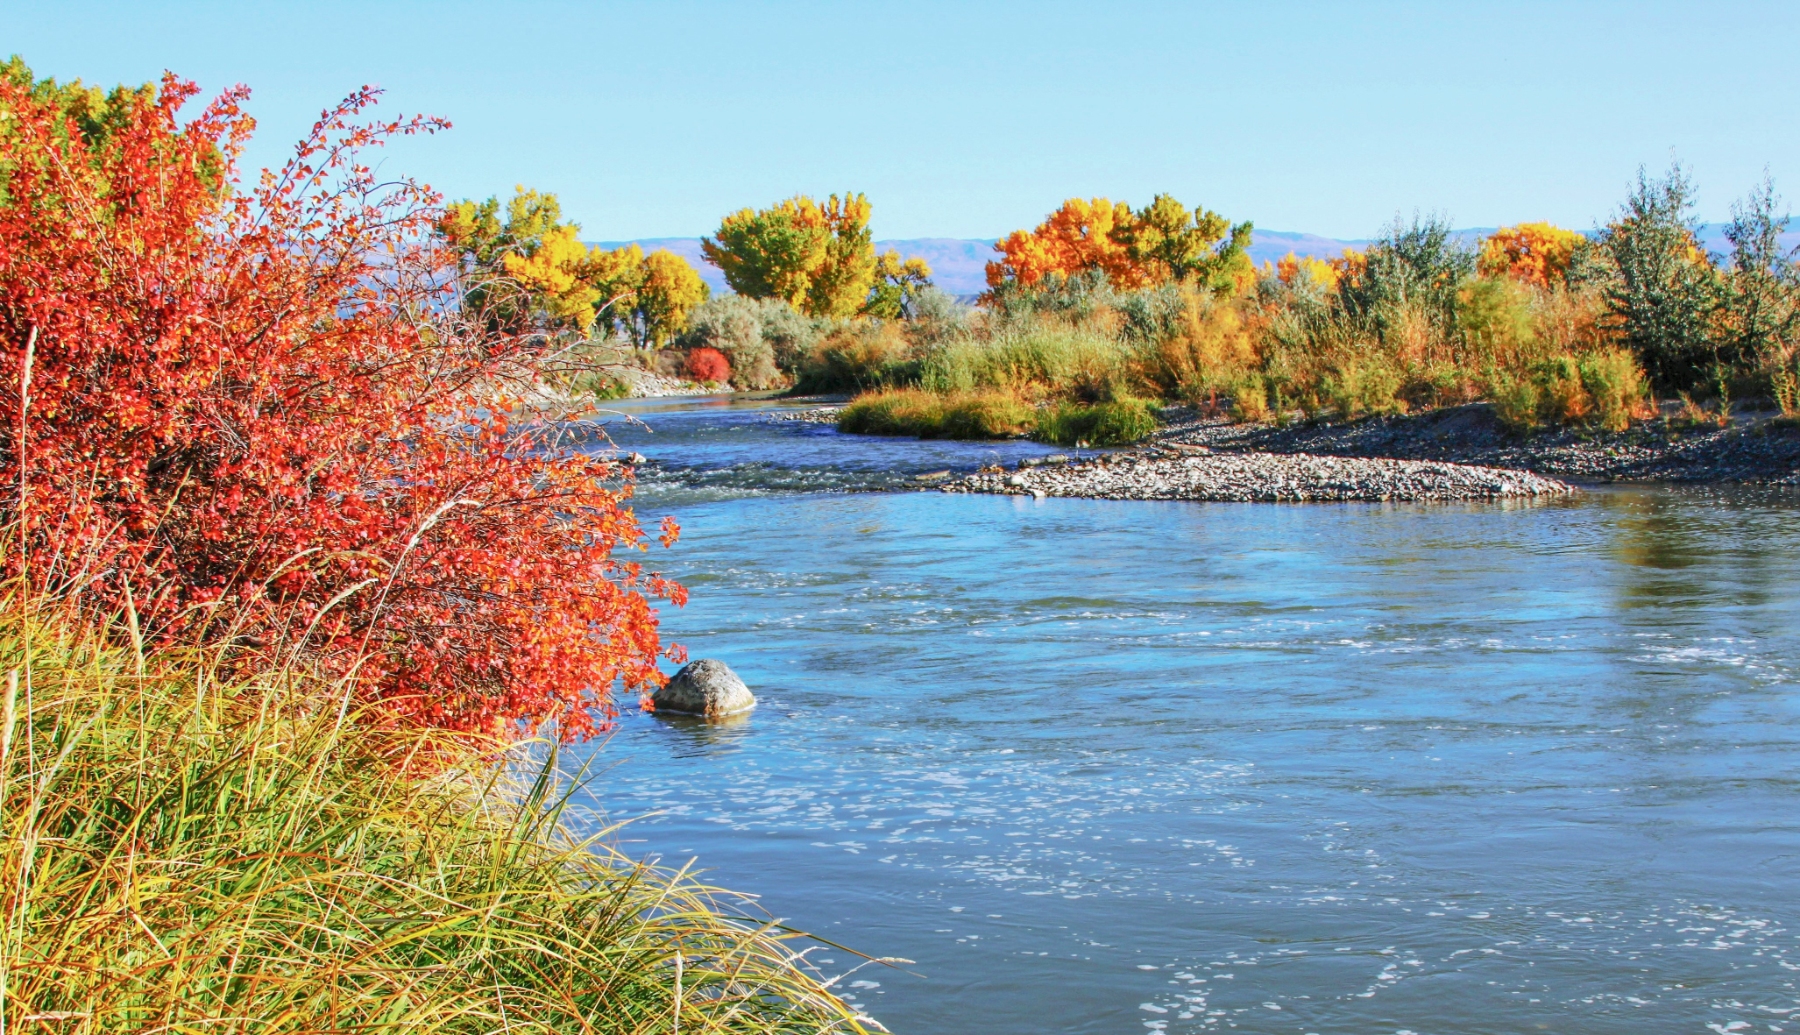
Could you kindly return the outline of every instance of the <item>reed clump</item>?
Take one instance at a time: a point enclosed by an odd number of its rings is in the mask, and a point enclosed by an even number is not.
[[[225,647],[149,653],[110,646],[98,623],[28,611],[12,599],[0,619],[0,670],[6,683],[0,718],[0,1005],[7,1031],[422,1032],[774,1033],[863,1032],[864,1024],[804,964],[787,931],[746,917],[748,905],[694,879],[621,857],[599,832],[579,832],[550,746],[532,755],[497,743],[484,755],[462,737],[403,728],[357,712],[343,685],[295,666],[228,667]]]
[[[1046,442],[1061,445],[1120,446],[1140,441],[1155,431],[1158,426],[1153,405],[1142,399],[1125,398],[1087,405],[1067,401],[1041,411],[1032,436]]]
[[[853,401],[839,414],[838,428],[846,433],[974,440],[1020,437],[1030,430],[1036,417],[1033,408],[1010,393],[995,391],[940,394],[919,389],[898,389],[866,393]]]

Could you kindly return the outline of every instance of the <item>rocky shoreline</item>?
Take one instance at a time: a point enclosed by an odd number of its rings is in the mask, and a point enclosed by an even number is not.
[[[1688,422],[1671,415],[1637,423],[1626,431],[1613,433],[1595,429],[1554,429],[1523,437],[1501,425],[1488,404],[1472,404],[1405,416],[1375,417],[1344,423],[1242,424],[1177,408],[1164,410],[1164,426],[1148,445],[1197,446],[1223,451],[1434,461],[1530,471],[1555,478],[1597,482],[1726,482],[1800,486],[1800,423],[1771,414],[1742,414],[1726,426]]]
[[[767,415],[768,420],[774,422],[791,422],[836,425],[839,416],[844,407],[841,403],[815,407],[803,410],[790,410],[773,412]]]
[[[1203,448],[1164,447],[1105,455],[1088,462],[1023,464],[1013,473],[990,468],[942,486],[940,491],[1105,499],[1247,502],[1442,502],[1553,498],[1578,491],[1565,482],[1524,471],[1430,461],[1358,458],[1260,452],[1217,452]]]

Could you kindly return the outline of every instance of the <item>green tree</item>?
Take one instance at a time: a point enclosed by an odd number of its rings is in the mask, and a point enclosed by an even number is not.
[[[703,253],[725,276],[733,290],[750,298],[777,298],[810,315],[848,317],[856,314],[866,302],[875,276],[875,259],[869,222],[870,205],[862,194],[832,195],[824,205],[800,194],[761,211],[746,208],[725,217],[714,236],[702,242]]]
[[[917,301],[922,293],[933,286],[930,267],[923,258],[902,259],[898,252],[891,249],[876,256],[873,287],[862,309],[862,314],[886,319],[911,318],[914,314]]]
[[[1364,260],[1340,283],[1339,300],[1347,312],[1367,320],[1385,336],[1402,313],[1412,309],[1422,313],[1442,332],[1447,333],[1456,325],[1459,292],[1476,270],[1476,253],[1456,242],[1448,220],[1435,214],[1420,218],[1416,213],[1410,223],[1397,218],[1367,251]]]
[[[1714,327],[1721,288],[1717,271],[1697,242],[1696,225],[1690,218],[1694,188],[1685,170],[1677,163],[1663,179],[1651,180],[1641,168],[1635,186],[1612,223],[1603,232],[1601,241],[1612,257],[1618,276],[1607,292],[1608,304],[1628,346],[1635,352],[1656,387],[1668,390],[1686,390],[1705,385],[1717,372],[1721,357]]]
[[[1783,358],[1800,322],[1800,275],[1791,252],[1780,243],[1790,221],[1787,213],[1776,214],[1781,202],[1767,176],[1747,197],[1732,206],[1733,219],[1724,232],[1732,246],[1731,265],[1725,279],[1728,333],[1731,339],[1724,349],[1732,360],[1741,362]]]
[[[1253,224],[1248,221],[1233,225],[1226,218],[1199,205],[1190,211],[1171,194],[1157,194],[1150,204],[1136,211],[1131,219],[1118,223],[1112,232],[1113,240],[1122,245],[1131,261],[1146,270],[1150,283],[1193,283],[1219,294],[1232,293],[1255,270],[1245,251],[1252,241]]]

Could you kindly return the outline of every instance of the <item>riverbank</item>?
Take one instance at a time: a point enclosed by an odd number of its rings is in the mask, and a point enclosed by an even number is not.
[[[1774,414],[1737,414],[1727,425],[1689,420],[1671,412],[1616,433],[1589,427],[1556,427],[1525,436],[1501,423],[1489,404],[1472,404],[1407,415],[1373,417],[1347,422],[1247,423],[1178,406],[1162,409],[1159,429],[1144,442],[1116,455],[1131,462],[1095,461],[1058,471],[984,472],[940,486],[947,491],[1000,492],[1106,498],[1226,500],[1441,500],[1531,497],[1568,491],[1567,481],[1800,485],[1800,422]],[[773,421],[835,424],[843,406],[823,405],[771,415]]]

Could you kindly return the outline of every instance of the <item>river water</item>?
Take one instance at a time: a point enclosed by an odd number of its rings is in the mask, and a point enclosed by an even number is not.
[[[1045,500],[860,489],[911,487],[913,474],[1045,452],[1038,446],[881,441],[765,419],[769,405],[694,400],[625,404],[643,425],[612,421],[617,443],[649,455],[639,513],[676,515],[685,535],[659,562],[692,590],[689,606],[665,611],[665,632],[696,656],[727,660],[762,700],[749,721],[721,726],[629,713],[595,754],[589,804],[622,821],[627,850],[697,866],[790,923],[866,953],[914,962],[857,969],[839,987],[890,1030],[917,1035],[1168,1032],[1417,1033],[1800,1032],[1800,792],[1800,496],[1748,489],[1596,488],[1568,502],[1476,505],[1256,505]],[[813,955],[833,975],[859,961],[827,948]]]

